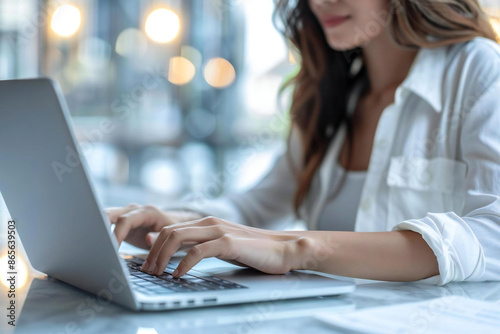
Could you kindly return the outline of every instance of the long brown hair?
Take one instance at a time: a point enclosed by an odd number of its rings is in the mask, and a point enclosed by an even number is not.
[[[314,175],[321,164],[331,140],[344,121],[347,123],[348,147],[348,162],[351,158],[352,134],[352,123],[347,111],[347,96],[355,81],[362,80],[368,90],[369,80],[366,70],[362,68],[358,73],[351,74],[350,69],[357,57],[361,55],[361,48],[344,51],[338,51],[331,48],[328,44],[322,28],[310,8],[307,0],[275,0],[276,4],[275,17],[278,27],[300,54],[300,69],[298,74],[284,84],[280,92],[291,86],[293,87],[292,103],[290,109],[292,127],[297,128],[300,135],[302,147],[301,165],[296,169],[297,185],[293,203],[296,215],[299,216],[299,208],[308,193]],[[467,41],[480,36],[495,40],[497,36],[477,0],[389,0],[389,8],[387,21],[390,36],[395,43],[401,47],[414,49],[435,47]]]

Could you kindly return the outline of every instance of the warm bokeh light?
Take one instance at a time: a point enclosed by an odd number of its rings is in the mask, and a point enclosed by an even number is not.
[[[294,55],[291,50],[290,52],[289,50],[289,63],[292,64],[296,64],[296,60]]]
[[[484,8],[484,9],[486,13],[489,17],[493,28],[494,29],[497,36],[497,41],[500,42],[500,4],[498,4],[498,7],[493,6],[493,7],[488,6]],[[490,6],[493,3],[489,3]]]
[[[54,13],[52,17],[50,26],[53,31],[58,35],[63,37],[67,37],[71,36],[75,34],[79,28],[81,23],[81,17],[80,10],[72,5],[66,4],[57,8]]]
[[[495,31],[497,35],[497,39],[500,43],[500,18],[491,18],[491,20],[490,20]]]
[[[148,36],[154,41],[160,43],[166,43],[174,39],[179,33],[180,27],[180,23],[178,15],[172,11],[164,8],[159,8],[150,13],[146,21],[145,30]]]
[[[234,80],[236,76],[234,68],[230,62],[225,59],[221,58],[215,58],[208,61],[204,69],[204,77],[208,84],[216,88],[223,88],[229,86]]]
[[[196,73],[195,66],[187,59],[183,57],[172,57],[169,63],[168,76],[168,80],[172,83],[176,85],[183,85],[188,83],[192,80]]]
[[[28,276],[28,269],[24,261],[17,256],[16,263],[16,268],[15,272],[17,273],[16,278],[16,289],[20,289],[26,284]],[[0,260],[0,278],[1,282],[5,287],[9,288],[9,284],[7,280],[11,275],[6,273],[11,271],[8,268],[8,256],[4,255]]]

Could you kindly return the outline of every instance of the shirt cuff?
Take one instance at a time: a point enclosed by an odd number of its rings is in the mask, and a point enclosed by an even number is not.
[[[417,282],[442,285],[452,281],[472,281],[476,280],[484,273],[485,263],[482,248],[471,229],[464,220],[451,211],[446,213],[428,213],[423,219],[413,219],[401,222],[392,228],[393,231],[404,230],[410,230],[419,233],[429,246],[437,258],[439,270],[439,275],[420,280]]]

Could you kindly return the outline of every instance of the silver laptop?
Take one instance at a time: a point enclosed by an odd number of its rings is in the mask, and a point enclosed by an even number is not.
[[[341,294],[352,292],[356,286],[351,282],[335,279],[307,271],[292,271],[283,275],[269,275],[250,268],[242,268],[215,258],[203,260],[185,275],[180,278],[173,278],[171,274],[180,258],[174,258],[162,275],[152,276],[138,270],[144,260],[137,256],[119,254],[117,242],[111,230],[111,225],[95,195],[95,191],[91,182],[85,160],[70,126],[70,116],[59,86],[49,79],[0,81],[0,189],[12,218],[16,220],[17,229],[29,259],[33,267],[57,279],[94,294],[101,300],[113,302],[134,310],[161,310],[185,308]]]

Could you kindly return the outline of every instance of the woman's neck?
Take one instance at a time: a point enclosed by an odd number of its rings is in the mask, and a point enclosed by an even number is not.
[[[381,35],[367,45],[363,47],[363,59],[367,69],[370,82],[370,93],[378,95],[394,89],[402,83],[406,77],[418,52],[414,50],[406,50],[397,46],[384,34]]]

